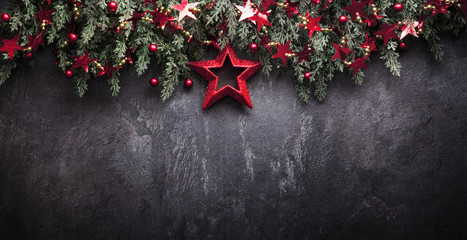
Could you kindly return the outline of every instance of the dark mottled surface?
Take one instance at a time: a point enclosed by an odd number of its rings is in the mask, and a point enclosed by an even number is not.
[[[363,86],[355,86],[348,75],[339,75],[331,84],[327,100],[321,104],[314,101],[306,105],[297,98],[290,76],[268,77],[258,74],[248,81],[254,109],[250,110],[229,99],[223,100],[206,111],[201,110],[206,84],[197,76],[193,89],[186,91],[180,84],[171,100],[161,103],[159,90],[148,86],[148,79],[159,72],[155,67],[139,78],[133,70],[126,70],[122,79],[122,92],[117,98],[111,97],[105,79],[91,80],[89,92],[81,99],[74,94],[73,84],[53,65],[53,54],[48,50],[40,50],[36,68],[20,67],[6,85],[0,86],[0,239],[309,239],[467,239],[467,103],[467,34],[459,39],[444,37],[446,57],[443,63],[435,62],[423,42],[412,43],[402,56],[403,72],[401,77],[393,77],[377,57],[373,57]]]

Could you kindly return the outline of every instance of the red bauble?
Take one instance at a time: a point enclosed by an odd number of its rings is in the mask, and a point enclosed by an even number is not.
[[[153,87],[156,87],[157,86],[159,82],[156,78],[152,78],[150,81],[150,85]]]
[[[150,53],[156,53],[157,51],[157,46],[154,44],[150,44],[148,48]]]
[[[400,42],[399,45],[399,49],[401,50],[405,50],[407,48],[406,43],[402,42]]]
[[[252,43],[251,45],[250,43],[250,51],[254,53],[255,52],[258,50],[258,45],[256,43]]]
[[[394,10],[397,12],[401,12],[403,9],[403,5],[400,3],[396,3],[394,6]]]
[[[305,80],[309,80],[311,76],[312,75],[308,72],[307,71],[304,75]]]
[[[73,78],[73,72],[71,70],[67,70],[65,73],[65,76],[69,79]]]
[[[188,79],[185,81],[185,87],[187,88],[191,88],[193,84],[192,80]]]
[[[6,13],[3,13],[1,17],[1,20],[6,23],[7,21],[8,23],[10,19],[10,15]]]
[[[24,57],[27,61],[28,60],[32,59],[32,54],[33,53],[29,52],[25,54]]]
[[[116,2],[112,1],[108,3],[108,10],[112,12],[116,11],[118,6]]]
[[[342,24],[346,24],[348,20],[347,16],[343,15],[342,14],[339,18],[339,23]]]
[[[67,36],[68,41],[72,43],[76,43],[78,39],[77,35],[73,33],[69,33]]]

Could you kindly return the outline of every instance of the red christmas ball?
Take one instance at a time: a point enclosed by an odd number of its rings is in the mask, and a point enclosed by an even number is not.
[[[71,70],[67,70],[65,73],[65,76],[69,79],[73,78],[73,72]]]
[[[10,19],[10,15],[6,13],[3,13],[1,17],[2,21],[6,23],[7,21],[8,23]]]
[[[185,87],[187,88],[191,88],[193,84],[192,80],[188,79],[185,81]]]
[[[27,52],[24,56],[25,59],[28,60],[32,59],[32,53],[31,52]]]
[[[401,12],[403,9],[403,5],[400,3],[396,3],[394,6],[394,10],[397,12]]]
[[[310,79],[311,75],[309,72],[306,72],[304,75],[305,80],[306,80]]]
[[[157,86],[159,81],[155,78],[153,78],[150,80],[150,84],[152,87],[156,87]]]
[[[69,33],[67,36],[68,41],[72,43],[76,43],[78,39],[77,35],[73,33]]]
[[[149,44],[148,50],[149,48],[149,52],[154,53],[158,52],[157,51],[157,46],[155,44],[151,44],[150,46]]]
[[[405,50],[407,48],[406,43],[402,42],[400,42],[399,45],[399,49],[401,50]]]
[[[116,2],[112,1],[108,3],[108,10],[112,12],[116,11],[118,6]]]
[[[342,24],[346,24],[348,20],[347,16],[343,15],[342,14],[339,18],[339,23]]]
[[[250,43],[250,51],[254,53],[255,52],[258,50],[258,45],[256,43],[252,43],[251,45]]]

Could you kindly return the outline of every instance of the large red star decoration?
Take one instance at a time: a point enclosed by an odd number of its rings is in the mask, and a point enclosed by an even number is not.
[[[280,45],[280,43],[278,49],[277,53],[271,58],[281,58],[284,64],[285,67],[287,62],[287,58],[286,54],[293,54],[293,53],[290,49],[290,41],[292,40],[288,40],[284,45]]]
[[[320,28],[319,23],[320,21],[322,16],[318,16],[317,18],[312,18],[308,12],[306,12],[307,25],[300,25],[300,27],[306,27],[309,31],[309,38],[311,38],[311,37],[315,30],[316,31],[321,31],[321,26]]]
[[[385,47],[390,39],[398,39],[398,37],[396,33],[394,31],[396,27],[396,24],[390,25],[386,24],[388,23],[383,23],[383,25],[382,29],[375,33],[375,35],[378,35],[382,37],[384,42]]]
[[[229,44],[217,55],[216,59],[212,60],[198,61],[189,63],[191,67],[208,81],[208,85],[202,109],[206,109],[218,101],[226,96],[230,96],[239,102],[253,109],[250,98],[246,82],[251,76],[261,68],[262,64],[258,61],[239,59],[231,45]],[[218,90],[217,91],[218,77],[210,71],[211,68],[219,68],[223,66],[227,55],[228,55],[233,66],[237,68],[247,68],[236,78],[237,82],[238,90],[229,85],[227,85]]]
[[[367,0],[363,0],[359,2],[356,0],[352,0],[352,4],[349,6],[342,9],[348,12],[352,14],[351,15],[352,20],[355,20],[357,16],[357,12],[361,17],[366,16],[366,15],[364,11],[364,7],[368,4],[368,1]]]
[[[196,20],[196,16],[190,11],[191,8],[195,8],[199,3],[199,2],[192,3],[188,3],[187,0],[182,0],[181,3],[181,4],[172,6],[173,8],[179,11],[179,15],[178,19],[179,23],[183,18],[187,16],[191,18]]]
[[[82,67],[87,73],[88,71],[89,63],[96,61],[96,59],[91,59],[88,57],[88,53],[87,51],[80,57],[73,57],[75,58],[75,62],[70,69],[71,70],[76,69],[74,68]]]
[[[17,42],[19,35],[19,34],[17,35],[11,39],[2,39],[3,43],[3,45],[4,46],[0,47],[0,52],[7,52],[10,58],[11,61],[12,59],[15,51],[19,50],[23,50],[25,48],[18,45]]]
[[[158,23],[161,28],[162,29],[164,30],[167,23],[167,22],[175,20],[175,18],[167,14],[165,14],[159,11],[154,11],[154,12],[150,14],[152,14],[154,18],[153,22],[156,23]]]

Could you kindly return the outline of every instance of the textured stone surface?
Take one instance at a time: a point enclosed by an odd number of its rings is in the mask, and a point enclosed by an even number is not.
[[[224,99],[206,111],[201,110],[206,84],[198,75],[194,77],[194,86],[190,91],[179,85],[173,98],[162,104],[158,89],[149,87],[148,79],[158,74],[156,66],[139,78],[132,69],[123,72],[121,95],[111,98],[105,79],[91,80],[89,92],[81,99],[74,94],[73,84],[53,65],[53,56],[49,49],[40,51],[35,68],[20,67],[0,91],[0,239],[328,239],[467,239],[467,84],[465,71],[467,67],[467,34],[458,39],[449,36],[444,38],[446,57],[443,63],[435,62],[423,42],[412,43],[402,56],[403,72],[401,77],[393,77],[377,57],[373,57],[363,86],[355,86],[348,75],[338,75],[331,84],[326,101],[321,104],[313,101],[308,104],[301,102],[297,96],[290,76],[267,77],[259,73],[248,82],[254,109],[249,109],[230,99]]]

